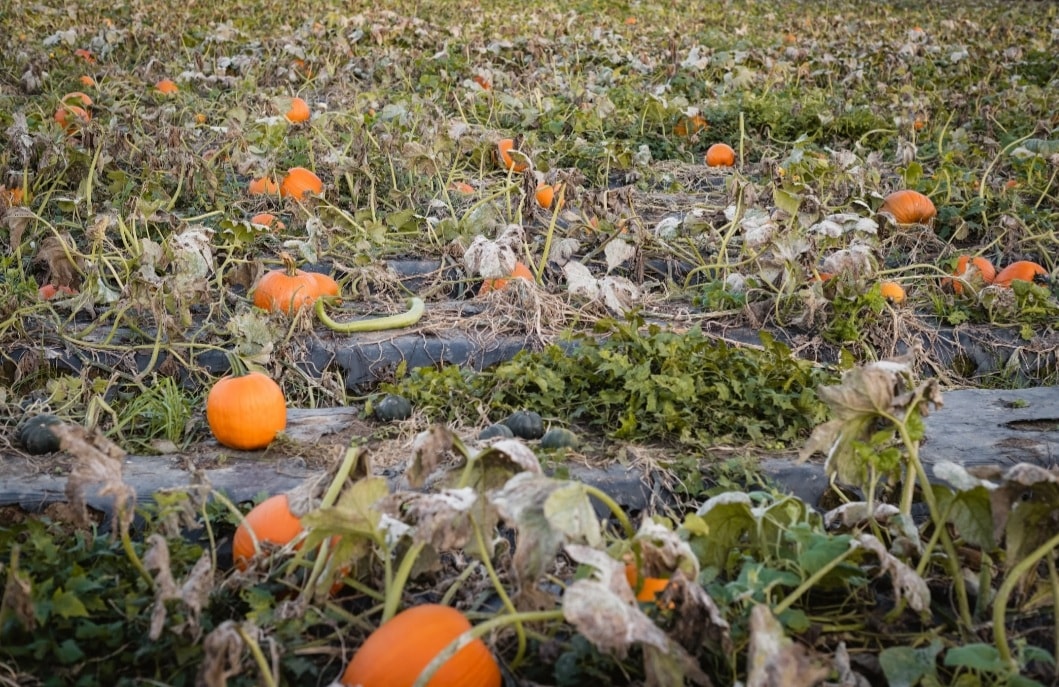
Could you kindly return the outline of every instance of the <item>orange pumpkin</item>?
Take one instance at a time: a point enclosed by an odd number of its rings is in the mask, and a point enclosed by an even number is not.
[[[514,140],[510,138],[506,138],[498,141],[496,150],[498,158],[503,167],[514,172],[519,173],[528,169],[528,164],[523,161],[523,157],[519,155],[512,155],[512,149],[517,151],[514,147]]]
[[[218,380],[209,391],[206,401],[206,415],[208,424],[213,435],[222,445],[239,450],[255,450],[267,447],[286,426],[286,405],[284,395],[278,384],[264,373],[253,371],[242,374],[229,375]]]
[[[708,148],[705,157],[705,163],[711,167],[727,167],[734,166],[736,160],[735,151],[728,145],[724,143],[715,143]]]
[[[283,312],[290,315],[302,308],[313,304],[320,296],[339,296],[339,287],[336,281],[327,275],[296,269],[294,260],[288,253],[281,253],[281,258],[285,267],[268,271],[258,282],[253,298],[254,305],[265,310]]]
[[[287,494],[278,494],[264,500],[250,511],[236,529],[232,543],[233,562],[238,569],[245,570],[256,552],[254,538],[260,544],[268,543],[277,546],[285,546],[301,534],[304,530],[300,519],[291,512]]]
[[[63,104],[76,104],[87,108],[93,105],[93,101],[91,97],[84,93],[79,91],[76,91],[64,94],[60,100]]]
[[[54,114],[54,120],[69,134],[73,134],[81,127],[88,124],[91,119],[90,113],[82,107],[65,103],[61,103]]]
[[[506,278],[486,279],[482,284],[479,291],[479,295],[483,295],[493,291],[501,290],[506,287],[510,279],[519,278],[532,282],[534,281],[534,276],[528,267],[519,260],[516,265],[511,274]]]
[[[280,196],[285,197],[294,197],[299,199],[308,194],[319,195],[323,194],[323,184],[317,175],[304,167],[295,167],[288,170],[280,185]]]
[[[691,117],[682,117],[677,123],[674,128],[674,132],[677,136],[684,137],[688,137],[698,133],[704,130],[708,127],[708,121],[700,114],[696,114]]]
[[[464,195],[471,195],[475,193],[475,188],[467,182],[457,181],[450,184],[450,190],[457,192]]]
[[[249,183],[247,192],[251,195],[274,195],[279,192],[279,186],[273,178],[269,177],[253,178]]]
[[[355,654],[341,678],[341,684],[351,687],[413,687],[420,674],[439,653],[460,635],[472,628],[471,624],[462,613],[450,607],[436,604],[427,604],[410,608],[396,615],[373,632]],[[489,649],[480,638],[476,638],[457,652],[440,667],[429,681],[426,687],[500,687],[502,677],[496,661]]]
[[[305,100],[299,97],[292,97],[288,110],[285,114],[285,118],[292,123],[300,123],[308,121],[311,115],[309,106]]]
[[[85,87],[94,87],[96,84],[94,78],[88,75],[80,75],[79,80],[80,84]]]
[[[1040,282],[1047,281],[1048,272],[1044,267],[1034,262],[1024,260],[1015,262],[1001,270],[996,276],[993,283],[999,286],[1010,287],[1012,281],[1017,281]]]
[[[54,284],[45,284],[38,289],[38,295],[41,300],[50,300],[58,296],[70,296],[77,295],[78,291],[68,286],[57,286]]]
[[[263,212],[254,215],[250,220],[251,224],[262,225],[270,229],[278,230],[282,230],[286,228],[285,224],[281,220],[271,213]]]
[[[22,205],[25,199],[23,188],[19,187],[15,187],[9,189],[0,185],[0,209]]]
[[[179,88],[175,82],[167,78],[168,79],[163,79],[157,82],[154,87],[160,93],[164,95],[171,95],[178,92]]]
[[[883,297],[896,304],[904,302],[906,296],[904,288],[896,282],[890,281],[883,281],[880,286],[880,292]]]
[[[644,602],[654,602],[657,595],[663,592],[668,585],[669,581],[667,578],[649,577],[642,577],[637,571],[634,563],[628,563],[625,567],[625,576],[630,586],[636,594],[637,601]]]
[[[535,193],[535,199],[538,205],[545,209],[549,209],[554,201],[555,194],[557,189],[557,185],[545,184],[541,184],[537,186]]]
[[[932,201],[925,195],[913,190],[899,190],[888,195],[879,209],[879,213],[886,213],[893,217],[895,223],[903,225],[908,224],[928,224],[936,215],[936,209]]]
[[[953,277],[964,277],[968,270],[969,265],[974,267],[984,283],[991,284],[995,280],[996,274],[995,268],[989,260],[980,256],[972,258],[962,254],[958,259],[956,267],[953,272]],[[942,287],[951,287],[954,293],[962,295],[964,291],[964,279],[947,278],[942,279]]]

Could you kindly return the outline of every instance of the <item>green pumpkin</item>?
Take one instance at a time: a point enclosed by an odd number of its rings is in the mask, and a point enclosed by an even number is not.
[[[578,435],[569,429],[554,427],[546,432],[541,438],[540,443],[541,448],[547,449],[570,448],[576,448],[580,442]]]
[[[479,432],[477,437],[479,440],[483,440],[495,438],[510,438],[514,437],[514,433],[512,431],[506,424],[497,423],[488,426]]]
[[[386,394],[374,407],[374,414],[377,419],[384,421],[389,421],[404,420],[410,417],[412,413],[412,406],[410,401],[402,396],[394,394]]]
[[[544,435],[544,428],[543,421],[540,415],[533,411],[523,411],[513,412],[509,417],[501,422],[513,431],[513,435],[517,437],[529,440],[538,439]]]
[[[52,432],[53,427],[62,423],[61,419],[53,415],[47,414],[40,414],[26,421],[18,431],[18,440],[31,455],[40,455],[54,452],[60,450],[60,439]]]

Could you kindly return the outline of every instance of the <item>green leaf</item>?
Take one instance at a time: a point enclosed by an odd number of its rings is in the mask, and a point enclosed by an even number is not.
[[[938,639],[934,639],[929,646],[918,649],[903,646],[889,647],[880,652],[879,660],[888,684],[892,687],[912,687],[925,677],[930,676],[936,679],[936,658],[943,648],[942,642]]]
[[[964,667],[974,670],[1002,674],[1009,672],[1008,666],[1000,657],[997,649],[993,644],[975,643],[949,649],[945,654],[944,665],[948,667]]]
[[[89,615],[87,610],[77,595],[69,591],[64,591],[60,588],[51,596],[52,612],[64,618],[85,617]]]
[[[745,534],[755,531],[755,519],[752,513],[752,504],[748,495],[740,492],[727,492],[711,498],[698,509],[697,515],[701,520],[696,527],[705,528],[709,534],[705,536],[694,536],[690,538],[689,543],[699,559],[701,566],[723,568],[728,558],[729,552],[740,544]]]
[[[801,205],[802,197],[796,193],[777,187],[774,190],[774,202],[777,207],[792,216],[796,216]]]
[[[941,513],[947,513],[947,522],[951,523],[962,538],[968,543],[985,551],[992,551],[995,547],[993,514],[989,493],[984,486],[977,486],[970,489],[954,492],[945,485],[932,485]]]

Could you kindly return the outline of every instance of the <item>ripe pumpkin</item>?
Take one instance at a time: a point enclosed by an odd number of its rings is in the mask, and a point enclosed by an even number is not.
[[[1001,270],[996,276],[993,283],[999,286],[1010,287],[1012,281],[1021,280],[1019,281],[1038,282],[1046,281],[1048,273],[1044,267],[1034,262],[1025,260],[1015,262]]]
[[[928,224],[936,215],[936,209],[932,201],[925,195],[913,190],[899,190],[888,195],[879,209],[879,213],[886,213],[893,217],[895,223],[903,225],[908,224]]]
[[[239,450],[255,450],[267,447],[286,426],[286,405],[284,395],[278,384],[264,373],[253,371],[226,376],[217,381],[209,391],[206,401],[206,418],[212,434],[222,445]]]
[[[355,654],[339,681],[345,686],[378,687],[412,687],[423,670],[446,646],[472,627],[464,615],[451,607],[435,604],[427,604],[410,608],[397,614],[373,632]],[[476,638],[457,652],[438,669],[428,683],[427,687],[501,687],[501,674],[496,661],[489,649],[480,638]]]
[[[528,169],[528,165],[521,156],[516,157],[511,154],[511,150],[516,150],[514,140],[510,138],[506,138],[498,141],[496,151],[499,161],[503,167],[516,173],[520,173]]]
[[[544,209],[549,209],[552,205],[554,201],[555,195],[558,189],[558,185],[545,184],[541,184],[537,186],[535,193],[535,199],[538,205]]]
[[[708,148],[705,157],[705,163],[711,167],[727,167],[734,166],[736,160],[735,151],[728,145],[724,143],[715,143]]]
[[[93,106],[93,101],[91,97],[84,93],[79,91],[76,91],[64,94],[60,100],[63,104],[71,105],[69,104],[79,105],[87,108]]]
[[[155,89],[163,95],[171,95],[178,92],[179,88],[175,82],[168,78],[158,81],[155,85]]]
[[[288,170],[287,174],[280,183],[280,196],[285,197],[294,197],[299,199],[308,194],[319,195],[323,194],[323,184],[317,175],[308,169],[301,167],[295,167]]]
[[[278,311],[291,315],[303,307],[310,306],[321,296],[338,296],[339,287],[336,281],[327,275],[296,269],[293,257],[286,253],[281,253],[281,258],[285,267],[269,271],[259,281],[253,295],[254,306],[270,311]]]
[[[279,192],[279,185],[275,180],[270,177],[261,177],[250,180],[248,187],[248,193],[251,195],[274,195]]]
[[[904,288],[895,282],[889,281],[881,282],[880,289],[881,296],[894,303],[899,304],[904,301],[906,296]]]
[[[58,286],[49,283],[42,286],[38,289],[38,297],[42,300],[50,300],[58,296],[73,296],[78,294],[77,290],[65,285]]]
[[[80,84],[85,87],[94,87],[96,84],[94,78],[88,75],[80,75],[79,80]]]
[[[291,123],[302,123],[308,121],[311,116],[310,109],[307,102],[299,96],[291,98],[289,107],[284,116]]]
[[[285,546],[301,534],[304,530],[300,519],[291,512],[287,494],[278,494],[264,500],[250,511],[236,529],[232,543],[233,562],[238,569],[245,570],[256,552],[254,541],[255,536],[259,544],[267,543],[277,546]]]
[[[691,117],[682,117],[677,123],[674,128],[674,132],[677,136],[684,137],[688,137],[698,133],[704,130],[708,127],[708,123],[704,117],[700,114],[696,114]]]
[[[962,254],[958,259],[956,267],[953,272],[953,277],[964,277],[968,270],[969,265],[974,267],[981,278],[986,284],[992,284],[997,274],[995,268],[989,260],[980,256],[972,258]],[[967,278],[961,279],[945,278],[941,281],[943,287],[951,287],[954,293],[961,296],[964,291],[964,282]]]
[[[655,602],[657,594],[663,593],[669,582],[668,578],[648,577],[644,577],[639,574],[633,562],[625,565],[625,576],[630,586],[636,595],[637,602]]]
[[[79,106],[63,103],[61,103],[54,114],[54,120],[69,134],[73,134],[81,127],[88,124],[91,120],[91,114],[85,109]]]
[[[479,295],[483,295],[493,291],[501,290],[506,287],[510,279],[519,278],[524,279],[530,282],[534,281],[533,275],[529,268],[522,262],[518,261],[512,273],[506,278],[486,279],[482,284],[479,291]]]
[[[277,217],[271,213],[263,212],[264,213],[259,213],[250,218],[250,223],[257,225],[261,225],[273,230],[282,230],[286,228],[285,224]]]
[[[23,188],[19,187],[15,187],[9,189],[0,185],[0,209],[22,205],[25,199]]]
[[[471,185],[465,182],[459,181],[451,183],[450,189],[464,195],[471,195],[475,193],[475,188]]]

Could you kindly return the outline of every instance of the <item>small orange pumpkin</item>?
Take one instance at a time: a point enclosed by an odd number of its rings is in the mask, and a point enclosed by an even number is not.
[[[625,576],[630,586],[636,595],[637,602],[654,602],[657,595],[663,592],[668,585],[670,579],[655,577],[644,577],[639,574],[633,562],[625,565]]]
[[[328,275],[296,269],[293,257],[286,253],[281,253],[280,257],[284,264],[283,268],[271,270],[260,279],[254,292],[253,299],[254,305],[266,310],[283,312],[289,315],[304,307],[311,306],[320,296],[339,296],[339,287],[336,281]]]
[[[732,147],[724,143],[715,143],[708,148],[705,157],[705,163],[710,167],[729,167],[734,166],[736,159],[735,151]]]
[[[535,193],[535,199],[538,205],[544,209],[549,209],[552,205],[557,189],[557,185],[545,184],[541,184],[537,186]]]
[[[254,507],[244,518],[235,531],[232,542],[233,562],[238,569],[245,570],[256,552],[254,538],[260,544],[268,543],[277,546],[285,546],[301,534],[304,530],[300,519],[291,512],[287,494],[277,494],[266,499]]]
[[[292,123],[300,123],[308,121],[311,116],[310,108],[307,102],[299,96],[291,98],[288,110],[284,115],[287,120]]]
[[[285,224],[277,217],[271,213],[264,212],[253,215],[250,219],[251,224],[261,225],[273,230],[282,230],[286,228]]]
[[[92,51],[87,49],[79,48],[73,52],[74,56],[79,57],[87,63],[92,64],[96,63],[97,61]]]
[[[960,255],[953,273],[953,277],[964,277],[967,273],[969,266],[973,266],[984,283],[991,284],[995,280],[996,272],[995,268],[989,260],[980,256],[971,258],[965,255]],[[964,283],[967,279],[957,279],[945,277],[942,281],[942,287],[951,287],[954,293],[961,296],[964,291]]]
[[[1012,281],[1042,282],[1047,281],[1048,273],[1046,269],[1037,263],[1030,261],[1022,260],[1011,264],[1003,269],[997,274],[993,283],[999,286],[1010,287]]]
[[[78,104],[84,107],[90,107],[93,105],[93,101],[91,97],[84,93],[79,91],[73,91],[62,96],[60,100],[63,104]]]
[[[23,188],[19,187],[14,187],[9,189],[4,186],[0,186],[0,209],[22,205],[25,199]]]
[[[272,177],[262,177],[252,179],[249,183],[247,192],[251,195],[274,195],[279,192],[279,185]]]
[[[359,648],[341,677],[341,684],[351,687],[412,687],[421,673],[440,652],[460,635],[473,628],[465,616],[454,608],[436,604],[425,604],[402,611],[376,629]],[[502,678],[496,660],[484,642],[477,637],[459,650],[438,669],[428,683],[426,687],[500,687]]]
[[[467,182],[455,181],[450,186],[450,190],[457,192],[464,195],[471,195],[475,193],[475,188]]]
[[[682,137],[688,137],[698,133],[704,130],[708,127],[708,121],[700,114],[696,114],[691,117],[682,117],[677,123],[674,128],[675,135]]]
[[[79,128],[88,124],[91,120],[91,114],[85,109],[79,106],[61,103],[54,115],[54,120],[69,134],[76,133]]]
[[[57,296],[70,296],[77,295],[78,291],[68,286],[58,286],[49,283],[42,286],[38,289],[38,295],[41,300],[51,300]]]
[[[528,164],[522,160],[521,156],[517,157],[512,155],[512,150],[517,150],[514,146],[514,140],[510,138],[505,138],[498,141],[496,150],[498,158],[503,167],[514,172],[519,173],[528,169]]]
[[[879,209],[879,213],[886,213],[893,217],[895,223],[902,225],[913,224],[928,224],[936,215],[936,209],[932,201],[925,195],[913,190],[899,190],[888,195]]]
[[[518,261],[511,274],[505,278],[486,279],[482,284],[479,291],[479,295],[483,295],[493,291],[497,291],[506,287],[510,279],[519,278],[524,279],[530,282],[534,282],[534,276],[530,270],[523,262]]]
[[[94,87],[96,84],[94,78],[88,75],[80,75],[79,80],[80,84],[85,87]]]
[[[170,79],[166,78],[157,82],[154,87],[158,92],[164,95],[171,95],[177,93],[179,89],[178,85]]]
[[[896,304],[904,302],[906,295],[904,288],[898,283],[891,281],[883,281],[880,286],[880,292],[883,297]]]
[[[262,372],[253,371],[242,374],[237,373],[223,377],[215,383],[208,393],[206,401],[206,415],[208,424],[213,435],[222,445],[239,450],[255,450],[267,447],[286,426],[286,405],[284,395],[278,384]]]
[[[299,199],[308,194],[319,195],[323,194],[323,184],[317,175],[304,167],[294,167],[289,169],[287,174],[280,183],[280,196],[285,197],[294,197]]]

